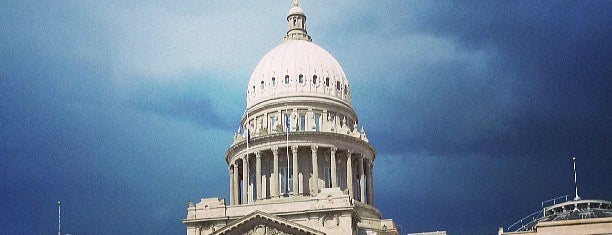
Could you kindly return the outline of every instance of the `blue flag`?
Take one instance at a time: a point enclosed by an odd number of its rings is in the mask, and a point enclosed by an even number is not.
[[[290,130],[290,119],[288,114],[285,115],[286,119],[286,127],[288,133]]]

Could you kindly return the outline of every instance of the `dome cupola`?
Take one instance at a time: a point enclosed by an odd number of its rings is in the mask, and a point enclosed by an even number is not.
[[[287,33],[285,37],[284,36],[284,41],[291,40],[303,40],[312,41],[311,37],[307,34],[306,27],[305,22],[306,24],[306,17],[304,12],[302,8],[298,6],[297,0],[295,0],[293,7],[289,11],[287,18]]]

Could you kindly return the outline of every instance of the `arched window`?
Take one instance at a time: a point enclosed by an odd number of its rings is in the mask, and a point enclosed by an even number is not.
[[[318,79],[317,75],[313,75],[313,79],[312,80],[314,85],[317,85],[317,81],[318,83],[317,79]]]
[[[328,77],[326,77],[325,82],[325,86],[328,87],[330,86],[330,78]]]
[[[260,84],[260,89],[263,90],[264,88],[264,86],[265,82],[263,81],[261,81]]]
[[[290,79],[289,75],[286,75],[285,78],[284,83],[288,85],[290,81]]]
[[[253,86],[252,89],[253,89],[252,94],[255,95],[255,86]]]
[[[304,77],[301,73],[298,78],[298,82],[301,84],[305,83],[304,82]]]
[[[271,82],[272,80],[272,86],[275,87],[276,85],[276,81],[275,77],[272,77]]]
[[[337,81],[336,86],[337,90],[340,90],[341,88],[341,86],[340,81]]]
[[[344,87],[344,94],[347,95],[348,93],[348,87],[346,84]]]

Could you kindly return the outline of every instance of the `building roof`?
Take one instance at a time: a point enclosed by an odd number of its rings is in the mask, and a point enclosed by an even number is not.
[[[604,200],[573,200],[546,207],[539,213],[534,216],[532,220],[524,223],[514,231],[527,231],[534,230],[540,222],[560,221],[569,220],[577,220],[612,217],[612,202]]]

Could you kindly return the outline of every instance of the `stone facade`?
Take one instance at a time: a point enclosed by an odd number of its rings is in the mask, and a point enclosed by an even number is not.
[[[282,43],[264,56],[258,64],[249,81],[246,94],[247,106],[234,140],[226,153],[229,175],[229,200],[214,198],[203,199],[197,204],[190,203],[183,223],[187,226],[187,235],[216,234],[398,234],[393,220],[382,219],[380,211],[374,207],[374,189],[372,174],[376,152],[368,140],[364,128],[358,129],[358,118],[351,105],[348,81],[339,63],[324,49],[313,43],[306,30],[306,16],[296,2],[287,15],[287,33]]]

